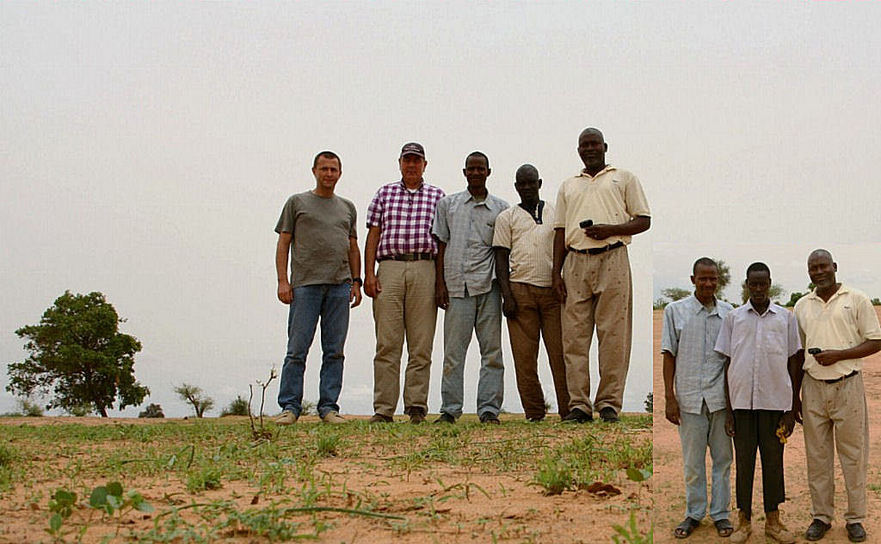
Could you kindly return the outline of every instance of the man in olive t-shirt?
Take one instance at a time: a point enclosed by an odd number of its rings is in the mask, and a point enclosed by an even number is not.
[[[291,196],[285,204],[275,230],[279,235],[276,253],[279,301],[290,305],[288,321],[288,345],[281,376],[278,401],[283,411],[276,422],[282,425],[293,424],[301,413],[306,356],[320,318],[321,324],[322,362],[317,409],[322,420],[327,423],[346,423],[339,413],[338,398],[342,387],[343,350],[348,327],[350,305],[355,307],[361,302],[360,255],[356,238],[356,209],[352,202],[334,194],[334,188],[341,175],[341,161],[334,152],[324,151],[315,156],[312,171],[317,183],[314,190]],[[289,282],[287,275],[288,252],[291,256],[291,274]]]

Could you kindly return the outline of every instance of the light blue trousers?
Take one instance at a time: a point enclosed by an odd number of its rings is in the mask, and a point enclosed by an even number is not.
[[[679,430],[682,445],[686,499],[686,517],[701,521],[707,513],[707,495],[706,452],[709,447],[712,462],[712,483],[709,516],[714,521],[729,518],[729,511],[731,494],[730,471],[733,457],[732,442],[725,432],[725,424],[726,414],[724,409],[709,413],[706,403],[703,403],[700,414],[696,414],[681,412]]]
[[[450,297],[444,318],[444,358],[442,384],[442,402],[441,411],[455,418],[460,417],[463,411],[464,370],[466,355],[473,333],[476,332],[481,355],[481,364],[477,389],[477,412],[479,416],[488,415],[498,416],[503,401],[504,379],[504,368],[501,347],[501,297],[497,282],[493,282],[492,291],[480,295],[460,297]]]

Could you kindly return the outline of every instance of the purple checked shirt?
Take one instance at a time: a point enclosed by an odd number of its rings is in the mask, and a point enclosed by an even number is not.
[[[379,227],[381,231],[376,258],[380,260],[402,254],[419,253],[437,254],[437,244],[431,234],[431,229],[435,214],[437,202],[446,195],[442,190],[423,181],[420,187],[414,191],[407,190],[402,180],[382,186],[377,192],[368,207],[367,218],[367,227]]]

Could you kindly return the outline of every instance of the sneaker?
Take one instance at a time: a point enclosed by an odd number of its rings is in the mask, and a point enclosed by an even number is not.
[[[411,408],[409,412],[409,423],[416,425],[420,424],[424,422],[426,418],[426,414],[424,409],[420,408]]]
[[[616,412],[613,408],[607,406],[603,408],[599,411],[600,418],[605,422],[612,423],[618,422],[619,418]]]
[[[377,413],[370,418],[369,423],[373,424],[388,423],[393,423],[393,417]]]
[[[333,424],[344,424],[349,422],[344,418],[336,411],[330,411],[321,418],[324,423]]]
[[[562,418],[563,423],[585,423],[593,421],[593,415],[585,412],[577,408],[573,408],[566,417]]]
[[[439,417],[433,422],[436,424],[441,423],[454,424],[456,421],[454,417],[444,412],[441,412]]]
[[[275,418],[275,423],[282,426],[291,425],[297,422],[298,416],[294,414],[291,410],[284,410],[280,415]]]
[[[867,539],[867,534],[861,523],[858,522],[854,523],[850,523],[846,524],[846,528],[848,539],[852,542],[863,542]]]
[[[764,529],[766,537],[781,544],[795,544],[795,537],[783,524],[780,519],[779,509],[771,512],[766,513],[766,519]]]
[[[811,541],[817,541],[823,538],[826,532],[831,528],[831,524],[827,524],[821,520],[814,518],[805,533],[806,540]]]
[[[752,529],[750,520],[746,516],[743,511],[738,511],[738,520],[739,518],[738,526],[729,538],[731,543],[738,544],[743,544],[749,539]]]
[[[484,413],[479,418],[481,423],[485,424],[500,425],[500,421],[497,415],[490,413]]]

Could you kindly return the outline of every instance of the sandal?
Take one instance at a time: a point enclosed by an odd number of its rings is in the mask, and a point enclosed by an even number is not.
[[[726,537],[730,536],[733,532],[733,527],[729,520],[726,517],[725,519],[715,520],[714,525],[720,537]]]
[[[700,522],[689,517],[686,517],[684,521],[683,521],[675,528],[673,533],[676,538],[681,539],[687,538],[700,524]]]

